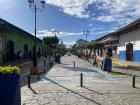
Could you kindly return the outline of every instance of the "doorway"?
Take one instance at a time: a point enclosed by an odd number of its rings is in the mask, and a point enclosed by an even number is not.
[[[14,60],[14,42],[10,40],[7,42],[7,60]]]
[[[132,43],[128,43],[126,46],[126,60],[129,61],[133,61],[133,44]]]
[[[24,44],[24,61],[28,56],[28,45],[26,44]]]

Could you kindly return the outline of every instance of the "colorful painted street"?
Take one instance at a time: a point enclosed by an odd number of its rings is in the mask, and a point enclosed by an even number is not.
[[[125,75],[114,75],[104,72],[98,68],[94,67],[90,64],[84,60],[80,59],[73,55],[69,56],[65,55],[67,56],[62,57],[62,63],[60,64],[55,64],[38,82],[34,83],[31,84],[31,89],[30,89],[26,86],[25,86],[21,88],[22,92],[22,104],[25,105],[138,105],[140,102],[140,94],[139,87],[140,89],[140,84],[137,84],[138,88],[133,88],[132,85],[132,77]],[[83,87],[81,87],[81,80],[80,74],[82,73],[83,75]],[[73,61],[77,61],[75,62],[75,66],[74,68]],[[140,83],[140,79],[139,77],[139,81]]]

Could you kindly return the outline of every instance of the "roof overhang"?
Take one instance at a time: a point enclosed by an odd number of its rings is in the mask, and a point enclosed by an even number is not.
[[[107,37],[99,41],[99,42],[104,43],[115,41],[120,39],[117,37],[109,36],[111,37]]]
[[[116,31],[108,34],[98,39],[97,39],[97,41],[102,41],[105,42],[105,41],[108,41],[107,39],[111,40],[108,37],[114,36],[114,37],[119,37],[121,35],[125,33],[131,32],[135,30],[137,30],[140,29],[140,18],[129,24],[130,24]],[[104,41],[103,40],[104,40]]]

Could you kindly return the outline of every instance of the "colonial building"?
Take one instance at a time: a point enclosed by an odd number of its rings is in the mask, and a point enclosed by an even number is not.
[[[41,49],[42,45],[42,40],[39,39],[34,37],[34,36],[27,32],[19,28],[4,20],[0,18],[0,63],[3,62],[10,60],[20,59],[19,58],[20,54],[22,54],[24,59],[28,58],[33,56],[33,51],[35,43],[35,38],[36,40],[36,46],[37,44],[36,50],[38,55],[42,54],[41,53],[42,47]]]
[[[140,62],[140,19],[137,19],[137,20],[126,26],[122,28],[115,32],[109,34],[97,40],[103,42],[112,50],[112,54],[114,50],[116,54],[117,54],[119,59],[129,61],[133,61]],[[116,46],[115,47],[115,48],[112,47]]]
[[[111,33],[107,35],[103,37],[102,37],[96,41],[106,44],[105,45],[105,48],[103,49],[98,50],[100,51],[96,51],[99,53],[96,53],[100,56],[106,56],[106,52],[107,53],[113,57],[114,58],[119,58],[119,56],[117,52],[117,48],[119,44],[119,37],[114,35],[113,34],[115,33]]]

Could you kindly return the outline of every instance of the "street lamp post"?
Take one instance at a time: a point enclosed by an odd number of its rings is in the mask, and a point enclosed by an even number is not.
[[[61,54],[62,56],[62,50],[63,44],[63,40],[61,39],[60,47],[62,48],[60,48]]]
[[[28,0],[29,5],[31,12],[32,10],[35,14],[35,30],[34,31],[35,35],[34,42],[33,55],[33,66],[36,67],[37,67],[37,59],[36,46],[36,38],[37,40],[36,33],[36,15],[38,10],[41,11],[43,11],[44,10],[45,2],[46,1],[42,0],[40,2],[42,6],[42,8],[38,8],[37,6],[37,2],[36,4],[35,0]]]
[[[84,33],[82,34],[86,35],[86,39],[85,46],[85,51],[86,51],[87,46],[86,48],[87,42],[87,36],[88,36],[90,32],[91,31],[87,30],[82,32]],[[85,52],[86,57],[87,60],[87,52]]]
[[[59,31],[55,30],[51,32],[53,33],[52,34],[56,37],[58,34],[59,36]],[[56,52],[57,48],[56,48],[55,49],[55,54],[56,56]],[[55,46],[56,47],[56,44]]]
[[[87,30],[82,32],[84,33],[82,34],[86,35],[86,39],[85,48],[86,49],[87,40],[87,36],[88,36],[90,32],[91,31]]]
[[[51,32],[53,33],[55,37],[58,35],[59,35],[59,31],[55,30]]]

